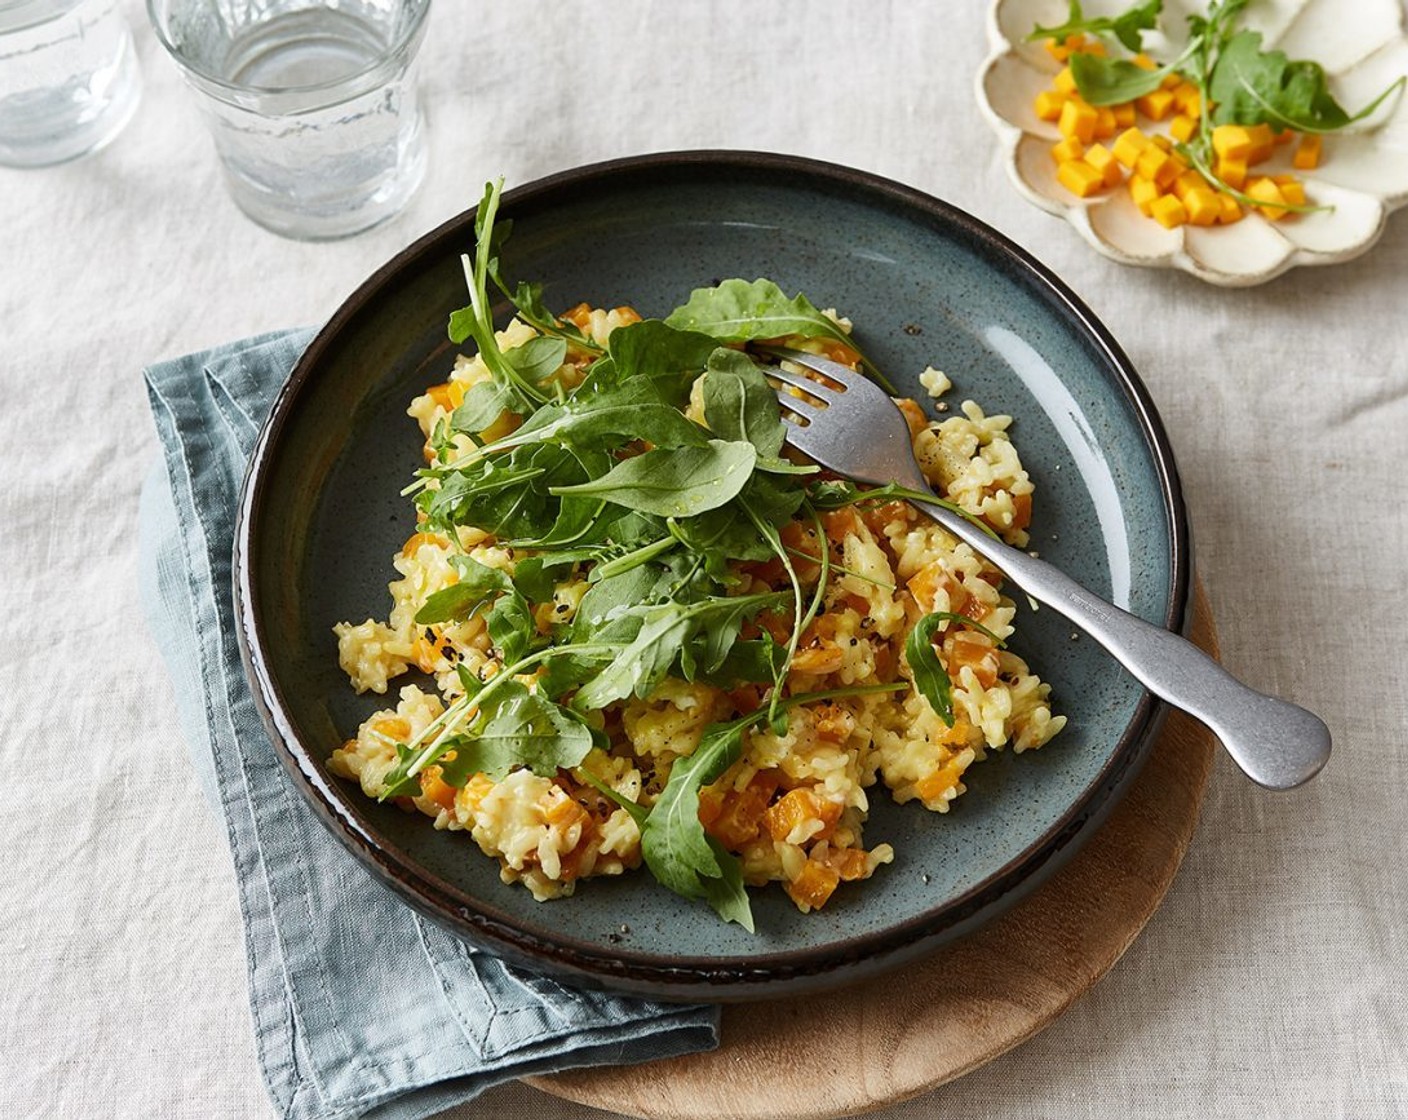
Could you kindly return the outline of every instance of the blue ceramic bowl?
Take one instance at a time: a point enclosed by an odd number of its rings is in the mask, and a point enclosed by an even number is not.
[[[996,754],[964,775],[970,791],[943,817],[875,795],[866,841],[892,843],[896,861],[810,917],[799,914],[779,888],[753,892],[758,931],[754,936],[659,888],[646,873],[584,882],[574,898],[543,904],[499,881],[497,868],[464,833],[434,832],[425,818],[375,803],[326,771],[325,759],[385,698],[355,696],[338,668],[332,623],[385,613],[391,557],[413,528],[413,508],[397,493],[420,463],[420,439],[404,407],[425,385],[444,380],[455,354],[445,334],[448,313],[466,301],[458,255],[473,244],[472,213],[463,214],[417,242],[376,273],[345,302],[299,360],[257,444],[242,500],[236,550],[238,614],[248,671],[274,742],[312,809],[376,878],[430,918],[487,950],[569,980],[673,999],[748,999],[826,987],[875,974],[973,930],[1032,890],[1089,835],[1141,766],[1160,722],[1161,706],[1103,652],[1052,613],[1021,610],[1015,647],[1048,682],[1069,726],[1041,752]],[[647,316],[664,314],[697,287],[729,276],[768,277],[854,319],[861,344],[902,390],[926,401],[916,376],[928,363],[947,371],[962,398],[1014,417],[1013,436],[1038,489],[1031,547],[1105,597],[1175,631],[1184,625],[1190,586],[1189,538],[1173,457],[1151,401],[1124,354],[1087,308],[1033,258],[969,215],[904,186],[834,166],[772,155],[707,152],[648,156],[571,171],[505,194],[501,215],[515,220],[503,265],[508,276],[544,280],[548,306],[632,304]]]

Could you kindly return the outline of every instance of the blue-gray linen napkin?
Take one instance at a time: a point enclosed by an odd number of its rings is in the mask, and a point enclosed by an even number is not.
[[[407,1120],[443,1110],[508,1079],[584,1065],[641,1062],[717,1046],[717,1009],[662,1004],[570,989],[504,964],[421,919],[382,888],[329,836],[292,786],[263,728],[240,664],[231,603],[231,550],[238,486],[260,425],[311,331],[268,334],[154,366],[144,372],[164,457],[143,490],[140,517],[142,592],[146,614],[173,678],[181,720],[202,785],[225,824],[237,876],[258,1061],[277,1111],[293,1120],[371,1116]]]

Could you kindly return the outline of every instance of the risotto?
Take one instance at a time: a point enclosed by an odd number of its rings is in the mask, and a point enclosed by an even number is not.
[[[467,832],[508,883],[522,883],[539,901],[571,894],[580,880],[648,867],[662,884],[752,928],[745,887],[777,882],[803,913],[824,906],[843,884],[870,878],[895,852],[864,833],[871,792],[882,784],[897,801],[945,814],[988,750],[1042,747],[1066,722],[1052,711],[1048,688],[1008,646],[1015,611],[997,570],[890,491],[861,491],[781,448],[782,419],[747,343],[768,337],[862,368],[849,322],[795,297],[785,333],[747,325],[746,307],[771,322],[782,294],[768,282],[729,281],[697,292],[667,320],[644,321],[628,306],[547,313],[533,289],[518,288],[519,315],[499,332],[487,320],[482,253],[478,272],[467,258],[473,302],[451,334],[477,343],[477,353],[457,359],[450,377],[410,402],[427,462],[414,485],[418,527],[395,555],[387,616],[335,626],[340,662],[357,692],[388,693],[404,675],[395,703],[369,717],[329,760],[333,772],[450,830]],[[915,400],[901,400],[919,462],[936,493],[1016,546],[1026,546],[1034,489],[1008,433],[1011,420],[966,401],[950,415],[948,377],[930,368],[920,376],[937,419]],[[482,207],[492,229],[493,189]]]

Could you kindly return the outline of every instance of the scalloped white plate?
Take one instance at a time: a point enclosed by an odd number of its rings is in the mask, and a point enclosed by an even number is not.
[[[1320,169],[1300,173],[1311,199],[1335,208],[1273,223],[1255,212],[1231,226],[1165,228],[1138,212],[1125,189],[1116,188],[1089,199],[1078,199],[1057,182],[1050,146],[1061,138],[1054,124],[1038,120],[1032,107],[1035,94],[1048,87],[1059,66],[1040,44],[1023,41],[1034,25],[1057,25],[1066,18],[1066,0],[994,0],[989,17],[990,54],[976,78],[977,100],[1005,148],[1008,173],[1020,193],[1040,208],[1065,219],[1101,254],[1127,265],[1177,268],[1217,285],[1246,286],[1263,283],[1298,265],[1339,263],[1361,255],[1378,240],[1390,212],[1408,203],[1408,97],[1396,97],[1373,131],[1326,136]],[[1267,46],[1283,50],[1292,58],[1313,58],[1324,66],[1336,97],[1353,111],[1408,71],[1408,45],[1400,0],[1258,0],[1248,8],[1243,25],[1262,31]],[[1154,57],[1172,57],[1180,49],[1186,14],[1206,10],[1201,0],[1166,0],[1162,24],[1169,37],[1145,38]],[[1128,0],[1088,0],[1087,15],[1113,14],[1128,6]],[[1271,174],[1290,171],[1288,145],[1263,166]]]

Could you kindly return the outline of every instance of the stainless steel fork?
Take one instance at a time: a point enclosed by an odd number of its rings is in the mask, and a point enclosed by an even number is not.
[[[940,505],[916,500],[914,505],[993,564],[1032,599],[1055,610],[1098,642],[1152,693],[1207,724],[1242,770],[1257,783],[1274,790],[1293,789],[1311,779],[1328,760],[1332,742],[1327,725],[1311,712],[1243,685],[1191,642],[1099,598],[1053,566],[991,537],[971,522]],[[863,375],[822,357],[784,348],[769,348],[769,353],[822,375],[834,386],[781,367],[765,369],[765,374],[806,394],[800,398],[784,387],[777,390],[779,402],[796,421],[788,424],[788,443],[823,465],[862,483],[881,485],[893,482],[924,493],[931,492],[914,456],[909,430],[902,413],[886,393]]]

